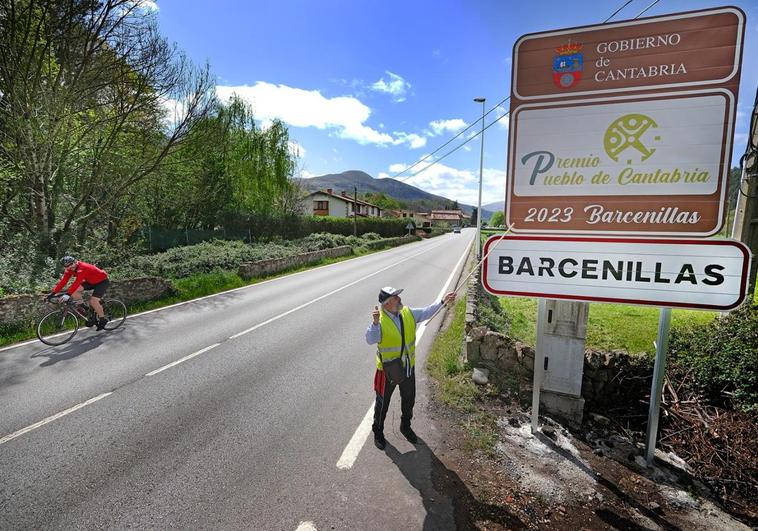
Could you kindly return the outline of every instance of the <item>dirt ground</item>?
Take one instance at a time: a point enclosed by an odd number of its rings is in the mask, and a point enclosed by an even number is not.
[[[750,530],[705,497],[704,487],[683,477],[676,467],[665,462],[677,463],[675,456],[657,455],[655,467],[647,467],[641,450],[619,435],[601,436],[604,418],[591,416],[580,431],[581,440],[557,423],[541,417],[542,431],[532,436],[529,413],[516,403],[501,396],[481,403],[481,408],[497,418],[497,439],[494,452],[478,449],[471,432],[464,427],[465,416],[434,401],[429,407],[428,413],[442,434],[442,447],[435,450],[444,466],[460,478],[447,486],[457,490],[455,511],[459,529],[501,530],[514,529],[578,530],[583,529],[664,530]]]

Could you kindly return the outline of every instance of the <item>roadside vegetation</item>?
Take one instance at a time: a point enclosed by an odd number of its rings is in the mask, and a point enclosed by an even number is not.
[[[497,395],[499,391],[492,386],[480,387],[471,380],[471,368],[464,363],[461,355],[463,344],[466,302],[465,296],[455,304],[449,324],[435,339],[427,360],[427,369],[430,375],[437,383],[437,397],[446,405],[456,412],[460,426],[465,430],[466,438],[464,446],[471,451],[479,451],[488,456],[494,456],[497,433],[496,417],[481,406],[485,397]]]

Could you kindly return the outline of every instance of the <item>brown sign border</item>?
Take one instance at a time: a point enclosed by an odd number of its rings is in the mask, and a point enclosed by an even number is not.
[[[546,100],[556,98],[560,99],[595,95],[667,89],[682,89],[686,87],[698,87],[704,85],[726,84],[737,75],[739,71],[744,50],[744,39],[746,15],[738,6],[725,6],[721,7],[684,12],[667,15],[628,20],[615,23],[588,25],[543,32],[532,33],[521,36],[513,46],[513,61],[511,81],[511,95],[520,101]],[[632,87],[571,92],[557,92],[549,94],[534,96],[523,96],[517,92],[518,52],[519,46],[528,40],[536,39],[580,32],[605,31],[618,27],[633,26],[711,15],[732,12],[739,18],[738,31],[736,38],[735,63],[731,72],[726,78],[705,81],[636,86]]]

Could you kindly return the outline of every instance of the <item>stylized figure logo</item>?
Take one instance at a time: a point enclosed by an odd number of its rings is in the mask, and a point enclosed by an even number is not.
[[[641,138],[649,128],[658,128],[657,123],[650,117],[642,114],[632,113],[623,116],[612,122],[605,132],[604,141],[604,147],[606,152],[612,160],[618,162],[620,154],[624,152],[629,148],[633,148],[641,154],[641,161],[645,161],[655,152],[654,148],[649,148],[642,142]],[[656,136],[654,140],[660,140],[660,136]],[[627,163],[631,163],[630,159]]]
[[[582,47],[582,44],[570,43],[556,49],[558,55],[553,57],[553,81],[556,86],[563,89],[570,88],[577,84],[581,78],[581,73],[583,69],[583,54],[579,53]]]

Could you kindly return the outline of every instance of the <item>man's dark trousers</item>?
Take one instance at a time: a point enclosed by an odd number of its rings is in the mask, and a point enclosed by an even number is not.
[[[398,386],[390,382],[386,377],[383,371],[377,370],[375,376],[374,388],[376,393],[376,399],[374,413],[374,419],[372,428],[374,433],[383,433],[385,419],[390,403],[392,395],[396,387],[400,387],[401,405],[401,428],[410,428],[411,421],[415,402],[416,386],[415,379],[415,367],[413,367],[409,376]]]

